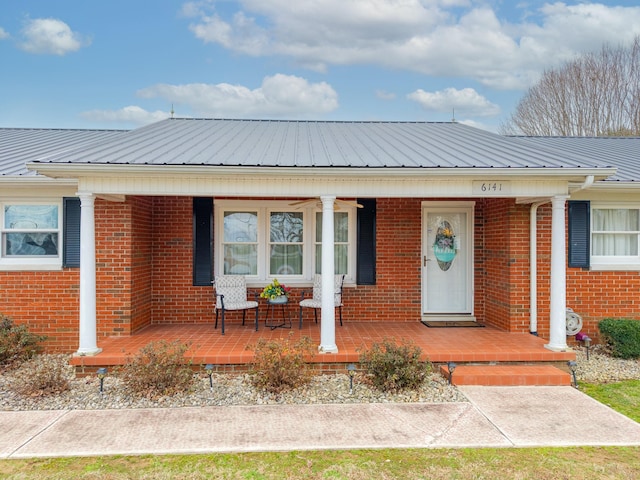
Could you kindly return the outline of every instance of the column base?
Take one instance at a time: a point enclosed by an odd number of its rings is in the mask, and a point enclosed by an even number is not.
[[[568,346],[567,345],[563,346],[557,346],[549,344],[545,344],[544,347],[549,350],[556,352],[568,352],[573,350]]]
[[[102,349],[97,347],[94,349],[79,349],[75,354],[74,352],[73,356],[94,356],[102,352]]]
[[[331,353],[338,353],[338,349],[337,345],[319,345],[318,348],[318,352],[322,354]]]

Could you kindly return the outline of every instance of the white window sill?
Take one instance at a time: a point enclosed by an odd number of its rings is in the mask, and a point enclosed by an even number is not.
[[[53,265],[39,264],[4,264],[0,263],[0,271],[62,271],[62,265],[60,264]]]
[[[640,271],[640,264],[594,264],[592,263],[590,267],[590,271]]]

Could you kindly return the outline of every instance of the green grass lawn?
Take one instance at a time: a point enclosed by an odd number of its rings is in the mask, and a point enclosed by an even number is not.
[[[640,423],[640,379],[607,384],[591,384],[583,383],[579,385],[580,390],[604,404]]]
[[[404,479],[597,479],[640,479],[640,447],[570,447],[572,448],[399,449],[334,451],[307,451],[201,455],[121,456],[48,459],[0,460],[0,479],[103,479],[107,480],[136,479],[181,479],[185,480],[214,479],[329,479],[333,480]],[[580,390],[635,420],[640,422],[640,380],[598,385],[580,384]]]
[[[184,480],[215,479],[338,479],[360,480],[379,479],[582,479],[636,479],[640,471],[640,448],[590,448],[487,449],[427,449],[405,450],[299,451],[280,453],[251,453],[233,454],[142,456],[20,460],[7,460],[0,462],[0,477],[7,479],[180,479]]]

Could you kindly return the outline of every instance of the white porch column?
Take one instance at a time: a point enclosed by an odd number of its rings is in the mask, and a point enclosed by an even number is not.
[[[545,347],[554,351],[563,351],[568,349],[566,341],[566,270],[565,207],[567,196],[557,196],[552,198],[552,231],[551,254],[550,291],[550,337],[549,342]]]
[[[95,198],[93,194],[85,193],[78,194],[81,201],[80,248],[80,289],[79,348],[76,355],[94,355],[102,351],[97,346],[96,299],[96,266],[95,243],[95,225],[94,206]]]
[[[321,261],[322,269],[322,297],[321,320],[321,333],[320,344],[318,348],[320,353],[336,353],[338,350],[335,339],[335,289],[334,274],[335,270],[334,261],[334,206],[335,196],[321,196],[323,213],[322,220],[322,257]]]

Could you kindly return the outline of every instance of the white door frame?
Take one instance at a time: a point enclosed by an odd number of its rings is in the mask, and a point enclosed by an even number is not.
[[[422,252],[421,286],[422,296],[421,308],[423,318],[431,320],[451,320],[455,319],[476,320],[473,316],[474,310],[474,214],[475,201],[423,201],[422,206],[422,226],[421,230]],[[427,274],[430,268],[439,268],[434,257],[432,245],[433,241],[433,232],[428,232],[427,217],[430,212],[457,213],[466,213],[466,238],[458,245],[463,251],[457,260],[463,259],[467,262],[464,266],[463,275],[467,283],[465,289],[467,298],[463,310],[453,308],[451,312],[429,311],[427,293]]]

